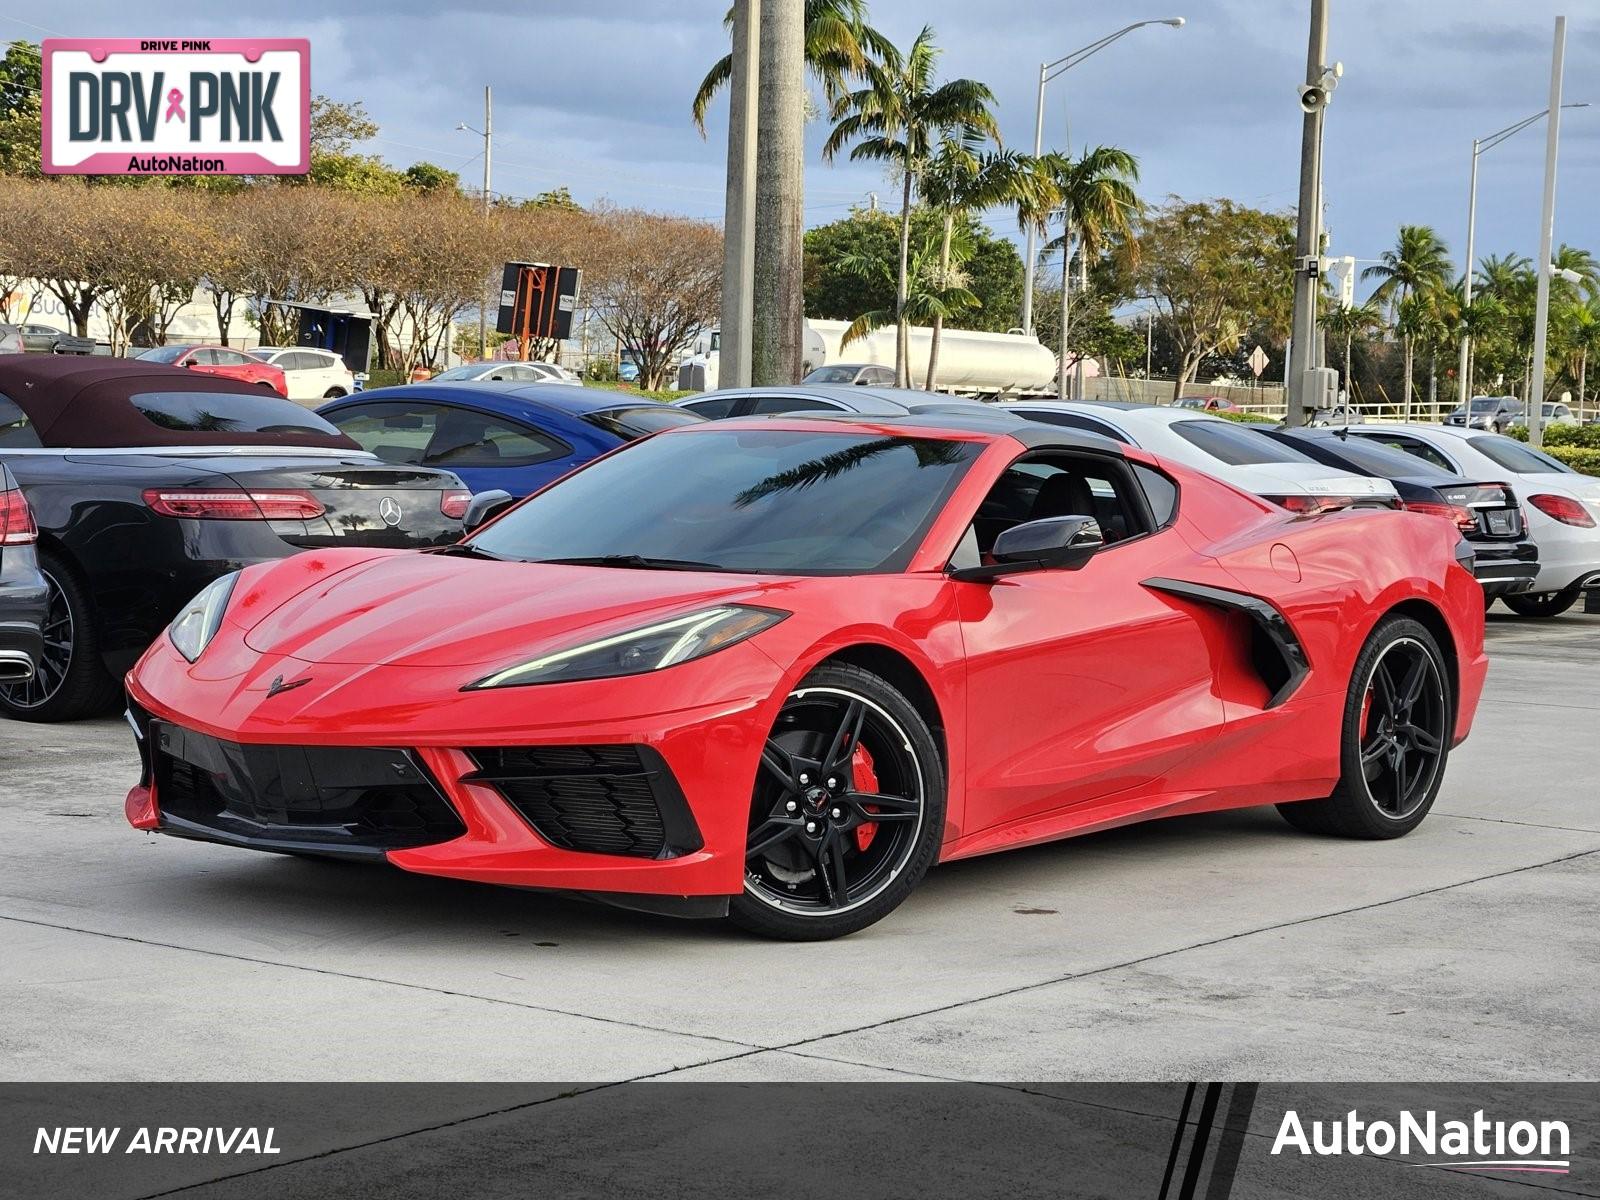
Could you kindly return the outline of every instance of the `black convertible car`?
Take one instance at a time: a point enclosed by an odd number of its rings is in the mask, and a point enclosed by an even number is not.
[[[383,464],[310,410],[246,384],[142,361],[54,356],[4,356],[0,358],[0,456],[27,500],[37,527],[37,556],[48,591],[43,652],[31,678],[0,682],[0,714],[43,722],[70,719],[110,708],[120,695],[120,677],[187,601],[211,580],[245,565],[316,548],[347,546],[425,547],[457,541],[470,496],[456,476],[443,470]]]

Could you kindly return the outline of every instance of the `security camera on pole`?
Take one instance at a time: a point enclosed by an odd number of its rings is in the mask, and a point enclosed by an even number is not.
[[[1327,0],[1312,0],[1306,81],[1298,90],[1300,105],[1305,114],[1304,122],[1295,255],[1294,302],[1290,356],[1287,368],[1287,424],[1294,427],[1306,424],[1308,410],[1320,406],[1329,388],[1319,369],[1317,326],[1317,291],[1322,270],[1322,151],[1324,114],[1343,71],[1342,64],[1325,65],[1327,34]]]

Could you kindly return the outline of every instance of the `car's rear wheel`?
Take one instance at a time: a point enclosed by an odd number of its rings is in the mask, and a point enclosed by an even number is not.
[[[937,858],[944,826],[945,778],[937,747],[925,720],[898,690],[880,677],[848,664],[830,664],[818,669],[788,696],[765,746],[752,796],[743,893],[732,901],[729,918],[748,931],[786,940],[822,940],[852,933],[883,918],[904,900]]]
[[[1512,611],[1520,616],[1532,618],[1547,618],[1559,615],[1570,609],[1579,600],[1580,590],[1577,584],[1561,591],[1508,595],[1502,598],[1504,602]]]
[[[342,398],[348,393],[342,388],[336,387],[332,387],[325,392],[323,398],[326,399],[335,399]]]
[[[1455,708],[1450,676],[1437,643],[1425,626],[1406,617],[1388,617],[1377,626],[1358,656],[1345,706],[1341,739],[1341,781],[1326,799],[1279,805],[1279,811],[1292,826],[1311,832],[1375,839],[1400,837],[1422,823],[1442,783],[1450,744]]]
[[[44,723],[71,720],[103,712],[113,707],[120,691],[101,661],[99,640],[88,592],[65,560],[47,552],[40,555],[40,567],[47,586],[47,610],[43,627],[44,645],[38,669],[30,680],[0,685],[0,711],[13,718]]]

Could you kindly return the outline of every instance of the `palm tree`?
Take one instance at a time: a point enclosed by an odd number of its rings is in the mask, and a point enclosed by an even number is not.
[[[1458,381],[1458,399],[1464,406],[1474,393],[1473,383],[1476,376],[1476,359],[1479,344],[1485,342],[1504,327],[1508,316],[1508,311],[1504,302],[1492,292],[1485,291],[1475,294],[1471,302],[1460,307],[1457,312],[1457,333],[1468,340],[1467,370],[1464,379]]]
[[[896,294],[896,385],[909,387],[909,340],[906,304],[909,291],[910,227],[913,196],[940,135],[950,131],[1000,140],[998,126],[990,107],[995,99],[988,86],[968,78],[935,84],[935,68],[940,54],[931,27],[924,27],[905,54],[886,46],[880,61],[866,63],[865,86],[837,97],[830,112],[835,125],[822,150],[829,160],[852,142],[851,160],[888,162],[900,171],[902,183],[899,266]]]
[[[1600,350],[1600,299],[1591,299],[1587,304],[1577,308],[1573,315],[1569,335],[1570,348],[1577,358],[1577,401],[1580,421],[1586,414],[1587,388],[1586,384],[1587,366],[1591,350]]]
[[[1552,256],[1553,265],[1558,269],[1571,270],[1580,276],[1580,283],[1565,285],[1580,292],[1585,300],[1592,300],[1600,296],[1600,263],[1589,251],[1567,245],[1563,243]]]
[[[1426,309],[1413,305],[1409,313],[1405,311],[1407,302],[1423,294],[1444,288],[1453,273],[1445,244],[1430,226],[1401,225],[1396,248],[1382,252],[1379,263],[1364,269],[1361,278],[1381,281],[1370,298],[1376,303],[1389,306],[1395,317],[1395,325],[1402,338],[1404,347],[1404,409],[1408,419],[1411,411],[1413,386],[1413,343],[1415,334],[1432,326]]]
[[[1060,247],[1063,271],[1061,348],[1058,369],[1058,391],[1064,399],[1070,327],[1070,268],[1074,239],[1083,258],[1099,254],[1111,235],[1131,235],[1131,219],[1140,205],[1132,184],[1138,181],[1138,161],[1131,153],[1115,147],[1099,146],[1088,150],[1077,160],[1054,154],[1042,156],[1041,165],[1050,178],[1064,228],[1059,238],[1044,247],[1043,254]]]
[[[964,225],[952,229],[937,245],[931,237],[911,255],[909,295],[893,309],[877,309],[858,315],[841,337],[841,348],[901,319],[932,324],[940,329],[945,318],[980,306],[980,301],[965,286],[965,279],[960,269],[972,256],[974,245],[970,230]],[[848,254],[836,259],[836,267],[886,291],[892,282],[890,265],[878,255]]]
[[[868,24],[866,0],[806,0],[805,61],[822,86],[825,101],[830,105],[843,94],[849,82],[863,76],[868,60],[894,50],[888,39]],[[714,64],[697,91],[692,104],[692,118],[703,137],[706,133],[705,119],[710,103],[717,92],[731,81],[733,60],[731,53]],[[723,23],[731,29],[734,12],[730,9]]]
[[[1321,323],[1328,336],[1342,342],[1344,349],[1343,362],[1345,390],[1350,401],[1354,401],[1353,365],[1352,361],[1353,341],[1358,336],[1366,337],[1382,325],[1382,315],[1378,307],[1370,301],[1350,306],[1334,305],[1322,314]]]
[[[1033,157],[1003,150],[984,151],[982,140],[969,135],[946,135],[925,168],[920,186],[923,200],[942,216],[942,236],[938,267],[940,281],[950,282],[952,265],[951,252],[957,221],[971,213],[1014,202],[1039,185]],[[935,389],[944,318],[941,313],[934,318],[924,390]]]

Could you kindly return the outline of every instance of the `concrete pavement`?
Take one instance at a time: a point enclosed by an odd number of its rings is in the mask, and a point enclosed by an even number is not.
[[[1579,1079],[1600,1075],[1595,996],[1600,990],[1600,617],[1573,614],[1543,624],[1491,616],[1492,673],[1474,737],[1455,754],[1436,810],[1414,835],[1393,843],[1350,843],[1296,834],[1270,808],[1163,822],[938,868],[902,911],[866,933],[837,943],[798,946],[756,942],[719,925],[653,919],[554,897],[416,877],[384,869],[290,860],[134,833],[123,822],[120,803],[136,769],[128,729],[117,719],[49,729],[0,721],[0,807],[8,832],[0,851],[0,1074],[9,1079],[849,1079],[938,1078]]]

